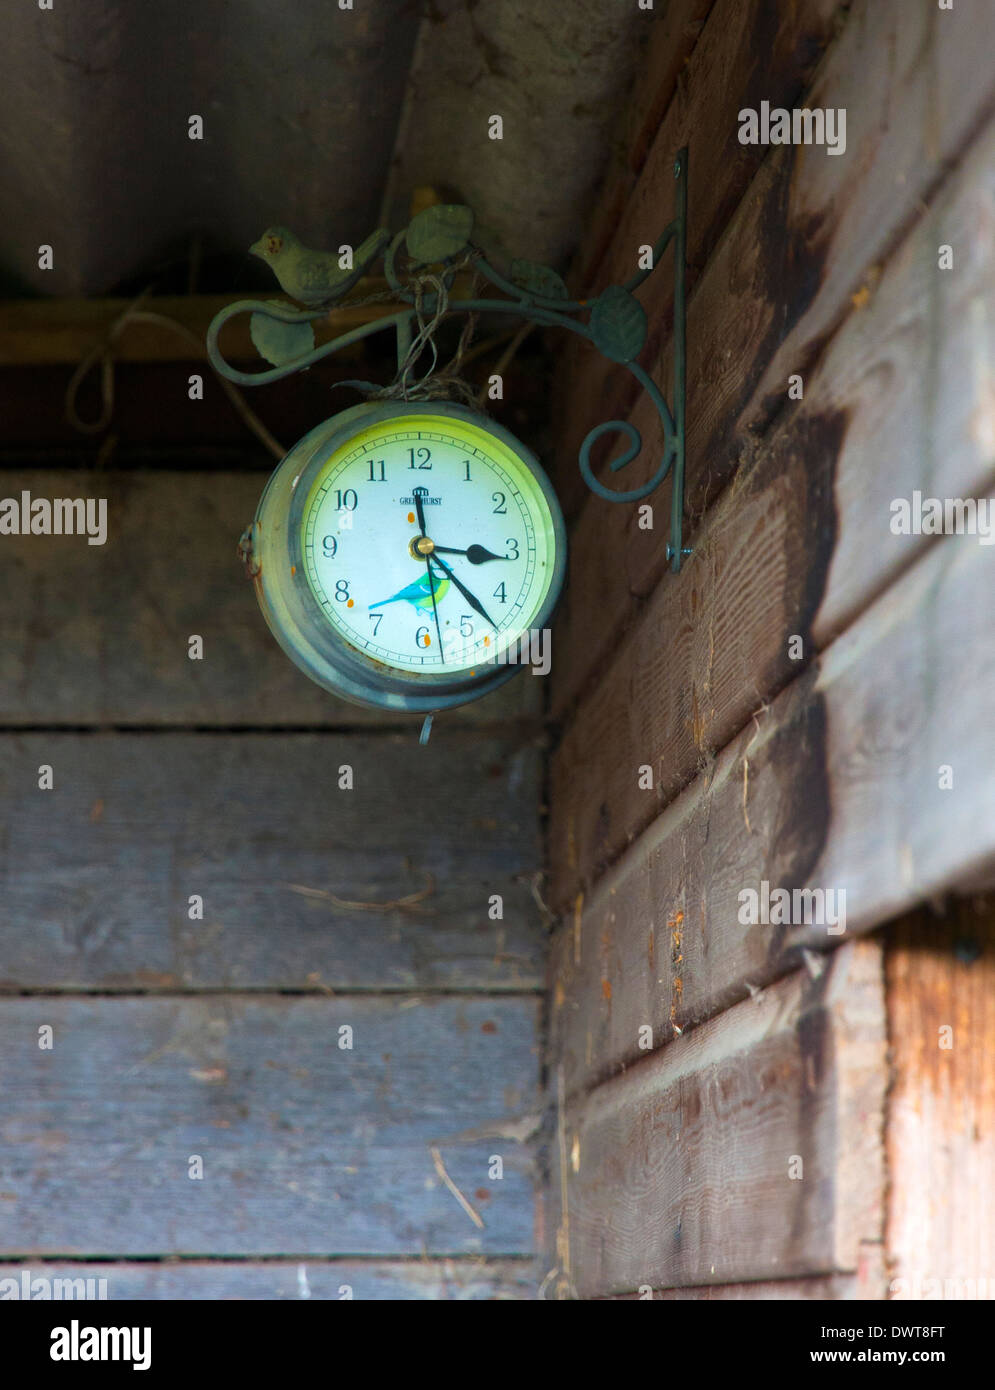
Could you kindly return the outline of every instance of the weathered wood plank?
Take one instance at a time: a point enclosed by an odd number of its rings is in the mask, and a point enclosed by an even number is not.
[[[258,473],[10,471],[0,472],[0,496],[19,498],[23,488],[37,497],[95,497],[108,499],[108,539],[104,546],[91,546],[81,537],[0,536],[4,581],[0,604],[4,641],[0,650],[0,724],[104,724],[375,726],[388,722],[388,716],[335,699],[306,678],[283,654],[266,626],[236,553],[237,538],[253,516],[264,481]],[[541,680],[526,673],[516,677],[494,695],[440,718],[439,726],[496,722],[536,713],[542,704]],[[189,660],[189,637],[196,633],[204,639],[203,660]],[[401,718],[415,730],[421,719]]]
[[[838,0],[806,0],[788,5],[767,0],[717,0],[688,59],[677,93],[660,122],[637,184],[616,223],[612,247],[599,266],[593,282],[576,286],[584,294],[627,280],[639,269],[639,247],[654,244],[673,215],[673,158],[680,147],[689,147],[687,259],[693,274],[707,262],[722,231],[764,159],[765,147],[740,144],[738,112],[743,107],[758,108],[761,100],[789,107],[805,90],[818,59],[833,34],[841,5]],[[575,463],[580,443],[590,428],[606,419],[626,417],[637,392],[633,379],[578,340],[566,346],[562,374],[572,385],[567,408],[560,417],[564,464],[561,485],[569,512],[587,495]],[[669,334],[673,299],[670,249],[662,266],[639,294],[649,312],[650,332],[642,359],[652,373]]]
[[[918,490],[926,496],[970,498],[989,488],[995,451],[995,318],[987,307],[995,279],[995,126],[990,126],[894,257],[868,305],[849,319],[806,384],[804,400],[785,413],[708,514],[684,570],[659,584],[601,676],[580,703],[552,760],[552,859],[565,866],[571,842],[583,873],[618,852],[768,700],[930,544],[930,537],[897,535],[890,530],[892,501]],[[954,271],[937,269],[937,246],[957,247]],[[653,766],[654,790],[637,789],[636,767]],[[631,546],[653,549],[652,533],[641,532]],[[561,896],[571,897],[573,885],[563,881]],[[639,566],[630,549],[630,575]]]
[[[763,1281],[722,1286],[707,1286],[653,1290],[651,1299],[665,1301],[836,1301],[866,1298],[871,1295],[860,1289],[857,1275],[831,1275],[792,1280]],[[650,1297],[645,1292],[617,1295],[610,1301],[634,1301]]]
[[[130,1263],[100,1261],[87,1263],[31,1262],[29,1257],[23,1265],[31,1280],[51,1281],[35,1286],[53,1296],[56,1287],[62,1296],[77,1297],[78,1281],[83,1279],[82,1292],[87,1294],[86,1280],[107,1281],[91,1285],[94,1297],[115,1301],[154,1300],[294,1300],[477,1301],[533,1300],[537,1285],[534,1266],[529,1260],[488,1259],[377,1261],[372,1260],[294,1261],[154,1261]],[[7,1279],[15,1280],[8,1296],[18,1297],[22,1288],[22,1265],[0,1263],[0,1298]]]
[[[638,1029],[650,1024],[657,1040],[711,1015],[798,962],[798,949],[831,945],[842,938],[827,911],[824,925],[800,925],[803,902],[787,924],[750,924],[743,892],[779,889],[832,891],[836,917],[843,892],[846,933],[864,932],[936,893],[995,877],[995,826],[989,813],[995,744],[988,694],[995,680],[995,646],[981,635],[995,627],[991,551],[971,535],[943,539],[838,638],[807,673],[787,687],[649,827],[560,930],[554,954],[553,1055],[562,1057],[572,1089],[638,1058]],[[587,863],[597,858],[591,846],[582,846]]]
[[[0,366],[23,365],[79,364],[106,337],[114,325],[132,305],[131,300],[110,298],[0,300]],[[206,333],[215,314],[238,300],[254,297],[251,293],[217,295],[157,296],[133,307],[133,316],[114,340],[114,359],[123,362],[206,360]],[[314,323],[319,343],[391,313],[390,305],[376,303],[357,307],[345,304],[331,310],[326,319]],[[230,360],[246,359],[259,361],[259,354],[251,343],[247,316],[236,318],[224,331],[222,349]],[[384,290],[386,283],[381,277],[364,277],[354,291],[355,298]],[[181,333],[151,317],[178,323]]]
[[[629,105],[623,113],[598,202],[591,215],[582,244],[574,260],[569,281],[583,294],[594,284],[600,263],[610,250],[629,199],[679,83],[686,80],[684,72],[715,0],[671,0],[656,16],[640,61]]]
[[[847,108],[847,152],[834,158],[817,149],[781,147],[771,153],[735,213],[689,301],[687,523],[690,544],[699,518],[736,471],[741,456],[784,403],[789,373],[808,374],[844,315],[863,302],[892,246],[918,214],[944,169],[959,157],[995,100],[995,70],[979,56],[978,36],[990,30],[990,16],[983,0],[971,0],[952,12],[905,6],[898,0],[859,1],[821,67],[807,104]],[[605,666],[612,644],[632,619],[639,601],[665,573],[669,483],[654,496],[655,531],[639,532],[636,509],[589,499],[574,532],[567,607],[558,627],[554,695],[560,711],[592,673]],[[564,440],[564,475],[576,473],[576,446],[590,425],[618,413],[606,377],[598,382],[575,381],[575,440]],[[649,457],[659,457],[659,430],[644,396],[630,414],[647,442]],[[660,354],[643,363],[658,382],[670,381],[669,344],[664,340]],[[594,631],[590,620],[592,595],[596,595],[599,623]],[[596,414],[586,419],[580,411],[586,400]]]
[[[880,1242],[884,1199],[883,1130],[886,1042],[880,948],[870,941],[842,946],[818,981],[797,974],[665,1047],[628,1072],[568,1106],[565,1114],[570,1274],[581,1297],[632,1292],[640,1288],[735,1283],[858,1271],[865,1242]]]
[[[4,1217],[0,1242],[4,1254],[297,1254],[519,1254],[531,1249],[533,1217],[528,1154],[521,1145],[492,1138],[467,1143],[445,1142],[449,1136],[502,1120],[535,1102],[537,1003],[528,999],[400,1000],[380,998],[228,998],[203,999],[21,998],[0,1001],[0,1049],[5,1060],[5,1094],[0,1146]],[[439,1141],[450,1178],[482,1212],[483,1229],[473,1223],[437,1175],[429,1147]],[[497,1152],[505,1159],[503,1181],[488,1181],[488,1157]],[[54,1029],[53,1050],[39,1048],[39,1028]],[[188,1177],[193,1154],[203,1159],[203,1179]],[[353,1028],[353,1050],[340,1049],[342,1026]]]
[[[2,921],[0,928],[0,985],[6,989],[349,988],[537,988],[545,939],[529,884],[541,865],[538,825],[539,753],[510,741],[441,733],[426,748],[403,736],[30,733],[0,738]],[[389,902],[431,889],[413,911],[365,911],[361,904]],[[40,766],[53,768],[54,790],[38,790]],[[333,894],[340,902],[299,894],[290,884]],[[492,894],[503,897],[503,919],[488,916]],[[340,789],[340,768],[353,768],[353,789]],[[194,894],[203,900],[202,919],[189,917]]]
[[[924,909],[890,926],[885,937],[885,970],[892,1078],[888,1096],[886,1147],[889,1176],[886,1240],[889,1263],[889,1290],[891,1298],[992,1298],[995,1293],[995,1196],[992,1189],[995,1153],[995,899],[957,901],[942,915]]]

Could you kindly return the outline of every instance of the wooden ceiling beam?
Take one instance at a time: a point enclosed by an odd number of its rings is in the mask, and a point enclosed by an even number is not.
[[[0,366],[36,366],[79,363],[107,334],[132,301],[120,298],[11,300],[0,302]],[[204,348],[197,354],[189,340],[161,325],[138,320],[125,326],[114,344],[114,356],[117,361],[135,363],[206,360]],[[250,293],[155,297],[145,300],[139,308],[169,318],[203,342],[212,319],[222,309],[242,298],[279,298],[259,291]],[[326,320],[314,323],[318,343],[394,312],[394,305],[384,303],[340,305],[330,311]],[[223,331],[223,348],[229,360],[259,360],[249,336],[248,315],[235,319]],[[359,299],[387,288],[382,277],[367,277],[359,282],[354,298]]]

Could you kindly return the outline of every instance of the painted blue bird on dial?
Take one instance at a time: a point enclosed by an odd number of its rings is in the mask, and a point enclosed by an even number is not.
[[[427,572],[420,579],[409,584],[392,596],[369,606],[370,610],[380,608],[387,604],[403,600],[409,602],[419,611],[430,612],[433,606],[432,595],[433,582],[436,604],[444,597],[450,586],[450,581],[447,577],[434,576],[431,581]]]

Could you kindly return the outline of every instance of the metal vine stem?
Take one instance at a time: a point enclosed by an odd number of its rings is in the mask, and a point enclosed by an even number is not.
[[[410,306],[356,328],[300,356],[258,373],[240,372],[224,359],[217,344],[220,331],[231,318],[246,312],[285,324],[305,324],[327,318],[328,306],[315,310],[300,310],[270,302],[244,299],[223,309],[214,317],[207,334],[207,353],[212,366],[222,377],[243,386],[257,386],[280,380],[378,332],[393,328],[396,334],[399,381],[411,366],[413,324],[424,333],[424,314],[433,315],[439,309],[447,313],[510,313],[542,326],[561,328],[587,339],[607,357],[628,369],[653,402],[664,430],[664,447],[660,465],[648,483],[626,491],[611,490],[594,477],[590,461],[591,446],[608,432],[626,435],[629,446],[608,465],[616,473],[640,455],[643,439],[631,421],[609,420],[591,429],[580,446],[578,465],[587,485],[598,496],[612,502],[635,503],[657,490],[673,467],[669,559],[672,570],[678,571],[688,550],[682,547],[683,496],[685,461],[686,333],[685,279],[687,204],[687,149],[682,149],[675,158],[675,213],[652,249],[651,264],[625,282],[588,301],[543,295],[503,277],[476,248],[463,248],[437,275],[440,292],[426,294],[422,284],[415,293],[398,278],[395,260],[409,232],[407,228],[395,236],[384,253],[384,273],[392,298]],[[674,245],[673,412],[651,376],[635,360],[645,341],[645,314],[632,294],[650,275],[672,240]],[[508,298],[451,299],[448,294],[457,273],[466,263],[469,254],[474,270]],[[397,394],[367,381],[342,382],[368,395]],[[588,323],[568,316],[588,312]]]

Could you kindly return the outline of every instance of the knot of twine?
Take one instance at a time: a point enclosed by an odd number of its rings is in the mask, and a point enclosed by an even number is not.
[[[423,273],[412,277],[414,308],[418,329],[411,341],[393,382],[373,395],[375,399],[412,401],[436,399],[457,399],[470,406],[476,403],[476,390],[458,374],[476,327],[477,313],[468,314],[455,351],[444,367],[438,369],[439,357],[435,336],[439,327],[449,312],[449,285],[443,275]],[[431,366],[419,377],[413,378],[415,366],[426,350],[431,353]],[[469,253],[447,273],[452,276],[469,266],[475,258],[475,253]],[[425,299],[430,292],[435,297],[431,315],[426,313]]]
[[[204,355],[203,341],[183,324],[167,316],[141,308],[153,287],[148,286],[122,310],[110,325],[102,339],[95,344],[76,367],[68,384],[65,397],[65,412],[67,420],[80,433],[91,435],[104,432],[112,424],[115,402],[115,344],[130,324],[138,323],[166,330],[184,339],[193,350],[190,360],[200,360]],[[274,458],[281,460],[286,452],[247,403],[235,385],[215,371],[216,379],[239,415]],[[100,366],[100,413],[92,419],[84,419],[79,413],[77,399],[82,384],[91,371]]]

